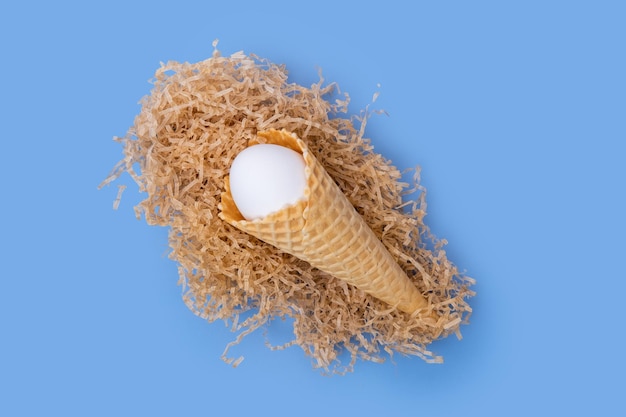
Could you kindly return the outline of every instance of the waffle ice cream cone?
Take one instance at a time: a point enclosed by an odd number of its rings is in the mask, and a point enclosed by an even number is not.
[[[304,142],[292,134],[285,131],[271,130],[257,133],[268,143],[285,146],[303,155],[306,166],[307,187],[304,198],[293,204],[259,219],[248,221],[239,212],[230,192],[229,177],[225,178],[225,190],[221,195],[220,217],[229,224],[307,262],[313,266],[350,284],[404,312],[411,314],[419,310],[427,309],[428,303],[367,224],[323,167],[308,150]]]

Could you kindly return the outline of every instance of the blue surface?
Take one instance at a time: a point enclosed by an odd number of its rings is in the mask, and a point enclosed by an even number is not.
[[[61,2],[6,2],[0,7],[2,187],[1,217],[5,223],[0,256],[0,416],[259,415],[396,415],[400,416],[619,415],[626,369],[623,351],[625,270],[626,94],[626,4],[619,1],[534,1],[362,2],[349,6],[336,2],[218,2]],[[262,334],[253,334],[232,351],[247,358],[236,370],[219,360],[224,346],[235,337],[222,323],[206,324],[183,305],[175,264],[167,259],[167,231],[135,220],[132,207],[141,197],[134,186],[128,187],[118,211],[111,210],[117,187],[95,189],[122,154],[111,138],[126,132],[161,60],[198,61],[210,56],[215,37],[224,55],[243,50],[286,65],[294,82],[309,84],[317,80],[317,68],[352,96],[351,112],[365,108],[375,91],[382,93],[375,105],[390,114],[372,118],[367,131],[377,150],[403,169],[420,164],[428,192],[428,223],[436,234],[449,240],[449,257],[478,281],[471,325],[463,327],[464,340],[448,339],[432,347],[447,359],[444,365],[427,365],[417,358],[396,357],[395,364],[358,363],[355,372],[342,377],[321,377],[298,347],[275,353],[264,347]],[[269,328],[270,340],[287,338],[289,330],[279,325]]]

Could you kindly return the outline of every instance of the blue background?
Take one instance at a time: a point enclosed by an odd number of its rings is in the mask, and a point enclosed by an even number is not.
[[[0,9],[1,218],[4,223],[0,255],[0,416],[215,415],[397,415],[401,416],[610,415],[623,413],[625,249],[626,63],[626,3],[619,1],[476,1],[293,2],[210,1],[4,2]],[[377,150],[402,169],[421,165],[423,184],[429,189],[427,222],[438,236],[449,240],[448,254],[457,265],[478,280],[471,325],[463,327],[464,340],[447,339],[431,346],[447,360],[443,365],[427,365],[417,358],[398,357],[381,365],[359,362],[354,373],[341,377],[320,376],[298,346],[277,353],[267,349],[260,331],[232,350],[247,359],[236,370],[219,360],[225,345],[235,337],[222,323],[206,324],[183,305],[175,264],[167,258],[167,230],[136,221],[132,208],[142,197],[126,175],[120,183],[129,184],[118,211],[111,210],[118,187],[96,188],[122,154],[112,137],[124,134],[139,110],[138,100],[150,90],[149,80],[162,60],[199,61],[209,57],[216,37],[224,55],[241,50],[287,65],[292,81],[307,85],[317,81],[317,68],[352,96],[351,114],[357,114],[381,91],[374,107],[389,112],[371,119],[367,132]],[[289,327],[274,325],[267,336],[278,343],[289,336]]]

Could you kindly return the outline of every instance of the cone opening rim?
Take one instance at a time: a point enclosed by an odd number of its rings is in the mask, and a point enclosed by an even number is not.
[[[302,206],[302,216],[306,222],[308,211],[311,192],[311,179],[312,173],[311,166],[313,158],[303,140],[297,137],[294,133],[285,130],[267,129],[269,130],[257,132],[257,137],[262,137],[268,141],[264,143],[280,145],[293,150],[302,155],[305,162],[305,171],[306,185],[302,197],[294,203],[287,204],[263,217],[250,220],[245,219],[237,207],[232,197],[229,185],[229,175],[224,176],[224,191],[222,194],[222,201],[218,206],[220,218],[236,224],[248,224],[271,223],[283,211]],[[263,143],[256,140],[251,140],[246,148],[258,145]],[[276,140],[276,134],[284,139],[290,138],[284,142]],[[231,203],[226,206],[223,203],[225,198]]]

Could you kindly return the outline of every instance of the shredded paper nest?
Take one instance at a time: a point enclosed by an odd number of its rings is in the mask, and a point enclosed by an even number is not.
[[[442,358],[429,351],[430,342],[454,333],[460,338],[460,325],[468,322],[471,310],[466,299],[472,296],[472,279],[459,272],[447,258],[443,246],[446,242],[433,236],[423,221],[426,213],[425,190],[419,184],[419,171],[415,170],[414,185],[403,183],[401,172],[375,151],[364,135],[367,116],[347,117],[348,96],[338,96],[335,84],[325,85],[322,78],[309,88],[289,82],[285,68],[260,58],[239,53],[223,58],[216,49],[211,58],[195,64],[170,62],[157,69],[151,94],[143,98],[141,110],[125,137],[115,139],[123,145],[124,157],[102,185],[108,184],[127,171],[147,196],[135,209],[138,219],[143,215],[149,224],[169,227],[170,257],[178,263],[184,302],[197,315],[211,322],[222,319],[238,334],[226,348],[222,359],[237,366],[242,359],[229,356],[228,348],[250,333],[278,318],[291,318],[294,326],[294,340],[279,346],[266,343],[275,350],[297,344],[312,358],[314,366],[329,372],[343,373],[351,370],[358,359],[381,362],[395,352],[418,356],[429,362],[441,362]],[[273,128],[293,132],[304,141],[397,261],[439,314],[437,323],[403,313],[351,286],[227,224],[218,217],[220,197],[232,161],[260,131]],[[403,196],[416,193],[415,201],[404,201]]]

